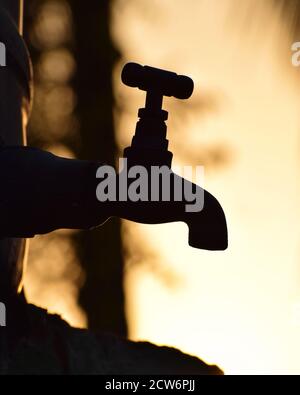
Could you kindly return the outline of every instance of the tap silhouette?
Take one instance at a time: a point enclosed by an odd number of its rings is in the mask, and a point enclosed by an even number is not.
[[[139,88],[147,92],[145,108],[139,110],[139,119],[131,145],[123,151],[129,169],[141,165],[150,172],[153,166],[169,168],[170,194],[167,202],[160,193],[156,200],[142,201],[121,200],[100,202],[95,195],[99,181],[96,177],[97,171],[104,164],[88,161],[60,158],[48,152],[28,147],[12,147],[4,146],[0,148],[0,182],[1,186],[0,209],[1,215],[0,238],[9,237],[32,237],[37,234],[47,233],[59,228],[80,229],[90,229],[103,223],[112,216],[116,216],[140,223],[155,224],[179,221],[185,222],[189,229],[189,246],[210,250],[223,250],[227,248],[227,227],[224,213],[219,203],[210,193],[175,174],[171,169],[172,153],[168,151],[167,129],[166,124],[168,113],[162,109],[163,96],[173,96],[180,99],[187,99],[193,93],[193,82],[190,78],[166,71],[129,62],[123,69],[122,80],[126,85]],[[192,202],[184,196],[184,187],[193,190],[195,195],[203,196],[203,208],[195,212],[188,212],[186,206]],[[181,185],[182,199],[178,200],[174,193],[176,185]],[[159,178],[159,188],[163,190],[163,180]],[[148,189],[154,188],[148,179]],[[130,188],[130,181],[126,187]],[[121,178],[121,173],[116,177]]]
[[[178,175],[171,171],[173,154],[168,151],[167,128],[165,122],[168,118],[168,112],[162,109],[163,96],[172,96],[178,99],[187,99],[192,95],[194,87],[193,81],[188,77],[171,72],[147,66],[142,66],[135,63],[129,63],[124,66],[122,73],[122,82],[131,87],[135,87],[147,92],[145,108],[139,109],[138,114],[140,119],[137,123],[136,130],[131,146],[124,150],[124,156],[128,161],[128,167],[139,165],[146,167],[150,171],[151,166],[163,166],[170,169],[170,200],[155,202],[132,202],[128,201],[119,205],[118,212],[121,217],[138,222],[154,224],[180,221],[187,223],[189,230],[188,242],[191,247],[210,250],[223,250],[227,248],[228,244],[227,227],[224,213],[218,201],[208,192],[204,190],[199,186],[183,179]],[[186,212],[187,201],[182,190],[182,200],[177,202],[174,193],[176,184],[193,191],[195,196],[202,196],[203,202],[203,208],[196,212]],[[160,179],[159,190],[163,190],[163,179]],[[149,191],[152,184],[149,182]]]

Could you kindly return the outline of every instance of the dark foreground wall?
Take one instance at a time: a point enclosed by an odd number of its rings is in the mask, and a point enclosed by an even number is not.
[[[215,366],[208,366],[196,357],[186,355],[175,349],[166,347],[158,347],[149,343],[136,343],[108,334],[97,334],[90,331],[72,328],[58,316],[50,315],[45,311],[34,306],[26,304],[20,296],[19,303],[15,306],[16,316],[10,315],[6,328],[0,328],[0,374],[95,374],[99,375],[110,374],[145,374],[150,375],[163,374],[219,375],[223,373]]]

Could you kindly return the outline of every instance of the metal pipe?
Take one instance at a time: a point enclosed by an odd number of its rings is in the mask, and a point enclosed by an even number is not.
[[[23,0],[1,0],[0,3],[1,6],[6,9],[10,16],[18,27],[19,32],[22,36],[23,30]]]
[[[29,58],[25,45],[21,36],[23,28],[23,0],[0,0],[0,41],[4,44],[6,49],[7,65],[0,69],[0,139],[1,145],[26,145],[26,134],[25,130],[29,112],[31,71]],[[26,239],[11,239],[0,239],[0,300],[4,301],[17,293],[20,287],[25,259],[27,246]]]

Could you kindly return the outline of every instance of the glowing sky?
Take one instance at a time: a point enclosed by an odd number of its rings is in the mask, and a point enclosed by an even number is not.
[[[184,224],[149,226],[124,223],[125,241],[132,254],[129,258],[126,278],[127,308],[131,338],[176,346],[209,362],[217,363],[229,373],[300,373],[300,254],[299,231],[299,72],[290,63],[290,48],[292,40],[279,12],[274,9],[270,1],[236,0],[135,0],[125,1],[115,1],[113,16],[113,35],[124,56],[123,63],[128,60],[171,70],[191,76],[195,82],[195,96],[185,104],[177,102],[177,108],[191,109],[183,122],[174,122],[175,115],[171,98],[165,103],[170,112],[168,138],[177,164],[189,165],[191,156],[201,164],[203,148],[218,145],[226,147],[229,159],[220,167],[207,167],[205,186],[223,205],[228,221],[230,244],[227,252],[208,252],[192,249],[187,244],[187,230]],[[120,148],[129,145],[134,128],[137,108],[143,105],[143,93],[119,85],[120,67],[116,67],[116,95],[122,105],[126,99],[126,109],[117,120]],[[197,103],[211,97],[214,104],[210,110],[202,112]]]

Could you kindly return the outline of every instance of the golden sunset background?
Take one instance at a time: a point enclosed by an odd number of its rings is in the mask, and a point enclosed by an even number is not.
[[[113,110],[117,146],[121,155],[124,148],[129,146],[134,132],[138,108],[144,105],[144,93],[121,85],[120,73],[124,63],[131,61],[173,71],[190,76],[195,81],[195,92],[188,101],[180,101],[173,98],[165,100],[164,108],[169,111],[168,136],[175,165],[205,165],[205,188],[219,200],[226,214],[229,232],[229,248],[224,252],[211,252],[193,249],[187,243],[188,231],[184,224],[141,225],[125,221],[121,223],[124,266],[125,309],[129,339],[146,340],[162,345],[171,345],[211,363],[217,364],[228,374],[300,374],[300,237],[299,226],[300,92],[300,70],[291,65],[291,46],[296,38],[295,9],[285,2],[266,0],[110,0],[110,36],[120,55],[114,66],[112,77],[115,102]],[[72,53],[74,22],[70,5],[67,1],[47,0],[38,10],[28,35],[35,50],[42,51],[35,63],[35,99],[31,121],[36,141],[43,141],[43,147],[63,156],[74,157],[79,156],[65,142],[66,135],[75,139],[81,122],[76,117],[77,97],[71,80],[76,73],[76,61]],[[32,240],[25,282],[27,300],[59,314],[74,326],[87,327],[86,312],[78,302],[78,296],[86,277],[72,242],[77,232],[61,231]],[[101,133],[101,122],[97,127]]]

